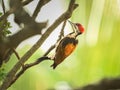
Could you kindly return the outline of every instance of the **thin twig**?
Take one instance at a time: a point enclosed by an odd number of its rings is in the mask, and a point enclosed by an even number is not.
[[[12,49],[18,60],[20,60],[20,57],[16,50],[13,48]],[[22,62],[21,64],[22,68],[24,68],[24,64]]]
[[[3,31],[7,22],[6,18],[4,21],[0,21],[1,23],[0,32],[0,34],[1,32],[3,36],[5,36],[1,31]],[[4,0],[2,0],[2,4],[3,14],[2,16],[4,16],[6,12],[5,7]],[[1,17],[0,16],[0,18],[1,18]]]
[[[59,37],[56,43],[50,47],[47,51],[43,56],[47,56],[49,53],[49,51],[50,53],[52,49],[53,50],[56,46],[56,45],[62,38],[63,36],[64,38],[64,29],[66,25],[66,20],[65,20],[62,27]]]
[[[16,50],[13,48],[12,49],[16,56],[19,61],[20,59],[20,57]]]
[[[23,1],[22,4],[24,6],[28,4],[34,0],[25,0],[27,1]]]
[[[23,75],[24,72],[29,68],[38,64],[43,61],[48,60],[51,58],[44,56],[46,57],[42,57],[38,59],[34,62],[29,64],[25,64],[23,68],[14,76],[14,78],[11,83],[9,87],[22,75]]]
[[[57,41],[58,43],[60,41],[63,36],[64,38],[64,29],[66,25],[66,20],[65,20],[62,27],[59,37]]]
[[[0,22],[7,19],[6,19],[11,13],[15,12],[19,8],[20,4],[18,4],[16,6],[14,6],[12,8],[10,8],[10,10],[6,12],[5,12],[5,14],[0,17]],[[17,0],[16,0],[17,1]],[[17,2],[16,3],[17,3]]]
[[[43,56],[47,56],[55,47],[56,45],[55,44],[51,46]]]
[[[32,19],[35,19],[40,11],[42,6],[49,2],[50,1],[52,0],[39,0],[38,4],[34,12],[32,17],[34,18]]]
[[[0,90],[5,90],[10,86],[12,81],[14,78],[14,77],[18,71],[21,67],[21,63],[25,63],[30,57],[31,55],[32,57],[32,55],[43,43],[49,36],[56,27],[61,24],[61,22],[65,21],[66,20],[71,17],[72,13],[78,6],[78,4],[75,4],[75,0],[71,0],[69,6],[68,10],[59,17],[47,30],[37,42],[28,52],[27,51],[25,55],[24,53],[24,56],[20,59],[22,60],[19,60],[7,75],[3,83],[0,88]]]
[[[0,22],[4,20],[6,20],[7,17],[12,13],[14,12],[10,9],[10,10],[5,13],[5,14],[0,17]]]
[[[31,67],[36,65],[45,60],[49,60],[52,59],[46,56],[52,49],[53,48],[56,46],[54,44],[43,56],[43,57],[38,58],[36,61],[29,64],[25,64],[23,68],[17,73],[10,85],[12,85],[24,72]],[[66,21],[64,21],[63,26],[61,30],[61,32],[59,36],[59,39],[57,41],[61,39],[64,33],[63,33],[65,25],[66,25]],[[57,43],[57,42],[56,41],[56,43]],[[15,50],[15,52],[16,52],[16,51]],[[18,54],[17,53],[17,55],[18,55]],[[45,56],[45,54],[46,54],[46,55]]]
[[[4,15],[6,11],[5,12],[5,7],[4,0],[2,0],[2,6]]]

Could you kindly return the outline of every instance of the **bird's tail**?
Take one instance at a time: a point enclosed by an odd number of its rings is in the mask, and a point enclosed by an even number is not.
[[[49,67],[53,67],[53,69],[54,69],[58,66],[54,63]]]

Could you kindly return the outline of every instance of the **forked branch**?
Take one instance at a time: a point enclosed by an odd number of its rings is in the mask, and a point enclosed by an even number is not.
[[[0,88],[0,90],[5,90],[10,87],[13,82],[14,78],[14,75],[15,77],[17,73],[22,66],[20,65],[23,64],[31,57],[29,56],[33,56],[32,55],[43,43],[49,36],[52,32],[53,30],[54,32],[54,29],[64,21],[71,17],[72,13],[78,6],[78,4],[75,4],[75,0],[71,0],[69,5],[68,10],[59,17],[58,18],[46,31],[42,36],[37,42],[34,46],[33,44],[33,46],[28,52],[27,51],[25,55],[24,53],[24,55],[15,65],[7,75],[3,83]]]

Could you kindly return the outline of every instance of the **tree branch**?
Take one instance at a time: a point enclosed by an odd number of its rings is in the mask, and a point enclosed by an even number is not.
[[[9,87],[22,75],[23,75],[24,72],[31,67],[36,65],[42,62],[43,61],[51,59],[48,57],[42,57],[38,59],[34,62],[29,64],[25,64],[20,71],[16,74],[8,87]]]
[[[3,22],[1,21],[6,20],[7,17],[18,9],[21,5],[19,2],[19,0],[16,0],[16,3],[18,4],[13,5],[10,9],[10,10],[6,12],[3,16],[0,17],[0,22]]]
[[[15,34],[7,38],[9,38],[9,44],[8,42],[9,47],[16,48],[16,46],[17,46],[23,41],[28,38],[37,34],[41,34],[41,30],[47,26],[47,22],[40,23],[36,23],[34,19],[31,17],[30,16],[24,9],[22,6],[22,3],[18,0],[11,0],[10,2],[10,6],[11,8],[15,6],[16,6],[16,2],[19,3],[21,3],[19,9],[14,12],[15,16],[15,21],[19,26],[22,22],[23,23],[25,27],[21,30]],[[41,4],[45,3],[43,2],[42,1],[42,0],[40,0],[41,2]],[[38,9],[40,8],[38,7],[37,7]],[[40,6],[42,7],[43,5]],[[38,13],[37,11],[36,13]]]
[[[75,90],[115,90],[120,89],[120,78],[117,78],[113,79],[105,79],[101,80],[98,84],[93,84],[85,86],[80,88],[74,89]]]
[[[51,50],[53,50],[58,42],[61,40],[62,36],[64,36],[64,29],[66,25],[66,20],[65,20],[62,27],[59,37],[56,43],[49,48],[48,51],[42,56],[47,56]]]
[[[66,25],[66,20],[65,20],[62,27],[59,37],[56,43],[48,49],[48,50],[43,56],[43,57],[38,58],[36,61],[29,64],[25,64],[20,71],[16,74],[14,78],[11,82],[9,86],[10,87],[22,74],[28,69],[40,63],[45,60],[52,59],[46,56],[50,53],[51,50],[55,48],[57,42],[58,43],[61,39],[63,35],[64,37],[64,29]],[[16,51],[14,51],[17,57],[20,57],[19,56]],[[21,58],[17,58],[19,59]],[[14,49],[13,48],[13,50],[14,50]]]
[[[4,0],[2,0],[2,6],[4,15],[6,11],[5,10]]]
[[[23,7],[24,6],[28,4],[34,0],[26,0],[22,2]]]
[[[16,50],[13,48],[12,49],[18,60],[20,60],[20,57]]]
[[[23,57],[19,60],[8,74],[5,79],[3,83],[0,88],[0,90],[6,90],[10,85],[10,84],[14,78],[14,77],[19,69],[20,69],[21,65],[21,63],[25,63],[34,52],[38,49],[49,36],[54,29],[63,21],[66,20],[71,17],[72,13],[74,10],[75,9],[78,7],[78,4],[75,4],[75,0],[71,0],[69,6],[68,10],[59,17],[47,30],[37,42]]]
[[[44,23],[39,23],[36,25],[37,24],[30,26],[32,27],[27,27],[21,30],[15,34],[13,35],[8,37],[9,41],[8,44],[7,42],[8,47],[16,48],[21,42],[28,38],[38,34],[41,34],[41,30],[47,26],[47,22],[42,22]]]
[[[67,23],[66,19],[63,23],[63,24],[59,37],[57,41],[58,43],[60,41],[63,36],[64,38],[64,29],[66,25],[66,21]]]
[[[38,4],[34,12],[32,17],[34,18],[32,19],[35,19],[40,11],[42,6],[46,4],[50,1],[52,0],[39,0]]]
[[[10,4],[11,10],[12,8],[14,12],[13,12],[15,16],[15,20],[18,25],[21,25],[19,24],[23,23],[25,27],[21,30],[15,34],[11,36],[7,37],[4,38],[7,40],[2,40],[0,44],[0,48],[1,50],[0,54],[1,60],[0,59],[0,64],[1,66],[3,61],[6,62],[9,60],[9,56],[10,56],[12,52],[11,48],[15,48],[23,41],[28,38],[38,34],[41,34],[41,30],[47,26],[47,22],[39,23],[35,22],[35,20],[31,17],[30,16],[24,9],[21,1],[19,0],[10,0]],[[16,4],[17,2],[17,6]],[[16,9],[17,7],[17,11]]]
[[[41,34],[41,30],[46,27],[47,23],[48,22],[44,22],[39,24],[38,22],[37,26],[35,23],[35,25],[31,25],[31,27],[27,27],[21,30],[15,34],[11,36],[7,37],[6,38],[5,36],[6,40],[1,41],[0,46],[1,51],[0,52],[0,57],[1,57],[0,61],[1,63],[0,64],[1,66],[3,61],[6,62],[9,60],[9,56],[12,54],[13,50],[11,50],[11,48],[15,48],[14,49],[23,41],[28,38],[38,34]]]

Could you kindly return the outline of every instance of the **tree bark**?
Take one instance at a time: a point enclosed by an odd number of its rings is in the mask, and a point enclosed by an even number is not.
[[[44,42],[54,30],[54,29],[64,21],[71,17],[71,16],[73,12],[78,6],[78,4],[75,4],[75,0],[71,0],[68,8],[60,17],[59,16],[57,20],[55,20],[55,21],[46,31],[37,42],[31,49],[27,52],[23,56],[13,67],[7,75],[4,81],[3,80],[3,84],[0,86],[0,90],[5,90],[10,87],[13,83],[13,81],[17,73],[25,62],[29,59],[32,55]],[[18,10],[20,7],[20,11],[21,11],[25,14],[23,14],[19,17],[23,17],[24,16],[31,21],[32,20],[33,22],[32,23],[28,23],[28,21],[24,20],[19,20],[18,17],[16,17],[18,21],[18,26],[21,23],[23,23],[25,27],[20,31],[12,36],[8,37],[7,38],[8,42],[6,43],[5,44],[3,40],[3,42],[0,46],[5,47],[4,50],[6,51],[8,49],[9,52],[9,49],[10,48],[16,48],[24,39],[28,39],[27,38],[37,34],[40,34],[41,30],[46,27],[47,22],[41,23],[42,24],[38,25],[40,23],[36,23],[35,20],[34,20],[36,16],[41,7],[40,6],[36,7],[39,8],[38,10],[36,10],[35,14],[33,14],[34,19],[28,15],[24,10],[22,6],[24,5],[22,4],[21,3],[19,7],[13,4],[13,6],[11,6],[11,8],[18,7]],[[10,2],[13,2],[14,1],[14,3],[17,2],[19,2],[19,0],[11,0]],[[45,1],[49,1],[49,0],[40,0],[42,4],[42,1],[43,1],[43,6]],[[35,27],[38,26],[38,30],[37,28],[34,32],[34,25]],[[6,54],[5,53],[9,53],[7,52],[2,53],[0,53],[0,55],[2,54],[8,55]],[[24,33],[28,34],[26,36],[20,35],[22,34],[26,35]],[[11,41],[12,43],[12,44],[10,43]],[[14,12],[16,11],[15,9]],[[37,4],[39,5],[39,3]],[[31,26],[32,24],[33,26]],[[20,39],[17,39],[18,38]]]

